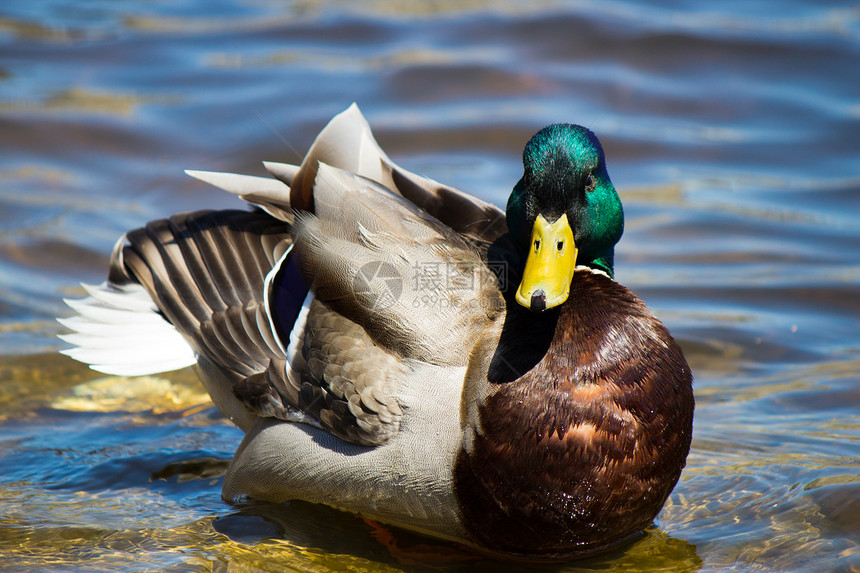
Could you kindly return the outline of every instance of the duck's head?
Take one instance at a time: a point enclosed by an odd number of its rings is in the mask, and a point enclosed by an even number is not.
[[[568,299],[575,266],[583,265],[604,271],[612,277],[614,247],[623,233],[623,214],[621,202],[608,175],[603,150],[596,136],[586,128],[570,124],[556,124],[544,128],[531,138],[523,152],[524,173],[508,200],[506,211],[507,225],[513,239],[528,253],[516,297],[520,304],[534,311],[541,311],[563,304]]]

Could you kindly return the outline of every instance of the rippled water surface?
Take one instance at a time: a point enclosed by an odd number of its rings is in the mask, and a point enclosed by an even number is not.
[[[860,571],[860,15],[857,3],[781,1],[741,2],[670,1],[370,2],[242,0],[128,2],[47,0],[0,5],[0,553],[4,570],[304,571],[416,569],[379,541],[379,532],[357,517],[305,504],[230,506],[220,499],[221,477],[242,435],[214,409],[191,371],[140,379],[105,378],[58,354],[56,315],[69,314],[60,299],[83,293],[77,283],[103,280],[109,251],[119,234],[154,218],[199,207],[237,207],[239,201],[185,177],[183,168],[263,173],[260,159],[296,162],[327,119],[357,100],[384,148],[402,165],[501,204],[520,173],[521,147],[532,133],[547,123],[569,121],[589,125],[604,141],[611,175],[625,203],[627,229],[617,252],[617,278],[643,296],[682,343],[696,376],[697,411],[692,451],[680,483],[648,535],[612,554],[555,567],[573,571]],[[440,568],[496,571],[498,563],[459,560]],[[397,532],[399,548],[429,543]]]

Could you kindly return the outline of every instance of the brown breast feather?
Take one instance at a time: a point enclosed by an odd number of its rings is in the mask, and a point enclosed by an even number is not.
[[[490,395],[477,410],[475,440],[459,454],[455,469],[456,490],[466,526],[480,545],[504,552],[566,556],[597,551],[634,535],[654,519],[677,481],[689,450],[692,430],[693,399],[691,373],[681,351],[666,329],[628,289],[601,275],[577,271],[569,300],[554,314],[534,315],[511,306],[496,354],[488,368]],[[517,378],[505,374],[516,368],[530,368]]]

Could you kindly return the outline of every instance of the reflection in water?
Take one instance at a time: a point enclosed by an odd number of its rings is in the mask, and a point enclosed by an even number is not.
[[[519,571],[547,571],[563,569],[570,572],[594,570],[609,571],[645,571],[668,570],[680,572],[696,572],[702,564],[694,545],[671,537],[656,527],[652,527],[631,544],[611,552],[578,561],[572,566],[568,564],[540,564],[524,562],[509,563],[492,560],[458,545],[424,537],[401,529],[385,526],[330,508],[299,502],[281,504],[248,504],[234,513],[219,518],[212,523],[215,529],[237,543],[253,546],[263,554],[275,547],[297,547],[326,554],[344,553],[373,562],[374,566],[389,565],[416,565],[445,566],[446,570],[495,571],[508,569]]]
[[[638,541],[606,555],[548,569],[574,571],[747,570],[844,571],[860,569],[860,329],[860,256],[856,215],[860,210],[860,94],[855,70],[860,50],[860,10],[835,3],[777,2],[724,6],[698,0],[675,2],[484,2],[240,2],[106,3],[57,1],[47,10],[38,2],[0,5],[0,146],[0,550],[7,568],[23,570],[411,570],[379,540],[387,536],[355,516],[305,504],[231,506],[220,500],[220,478],[242,434],[218,414],[190,370],[143,379],[104,378],[55,353],[63,297],[80,297],[78,282],[100,283],[113,242],[125,231],[154,218],[189,209],[235,207],[238,201],[185,178],[183,168],[263,174],[259,160],[296,161],[327,118],[357,99],[385,149],[403,166],[501,203],[522,171],[519,158],[525,140],[542,125],[563,120],[586,124],[599,134],[626,211],[627,230],[617,250],[617,278],[642,296],[679,339],[694,370],[698,404],[692,451],[683,477],[653,529]],[[412,533],[391,530],[398,550],[428,543]],[[497,569],[497,564],[483,560],[446,565],[449,570]]]

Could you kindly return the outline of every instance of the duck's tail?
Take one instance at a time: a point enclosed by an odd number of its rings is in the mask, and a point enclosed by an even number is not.
[[[73,332],[60,337],[75,346],[62,352],[104,373],[123,375],[145,375],[177,369],[197,363],[197,355],[218,356],[225,367],[246,376],[264,370],[272,358],[282,358],[283,351],[277,340],[264,334],[271,332],[265,310],[265,280],[275,263],[291,243],[287,225],[259,211],[202,211],[149,222],[145,227],[127,233],[117,244],[112,254],[108,281],[98,286],[85,285],[88,298],[66,301],[76,312],[76,316],[58,320]]]
[[[82,284],[89,296],[82,299],[64,299],[76,314],[71,317],[57,319],[61,324],[73,332],[59,335],[59,338],[74,346],[60,352],[89,365],[94,370],[108,374],[124,376],[137,376],[169,371],[193,365],[196,361],[195,352],[178,330],[160,314],[150,295],[142,285],[134,283],[118,285],[106,281],[99,285]]]

